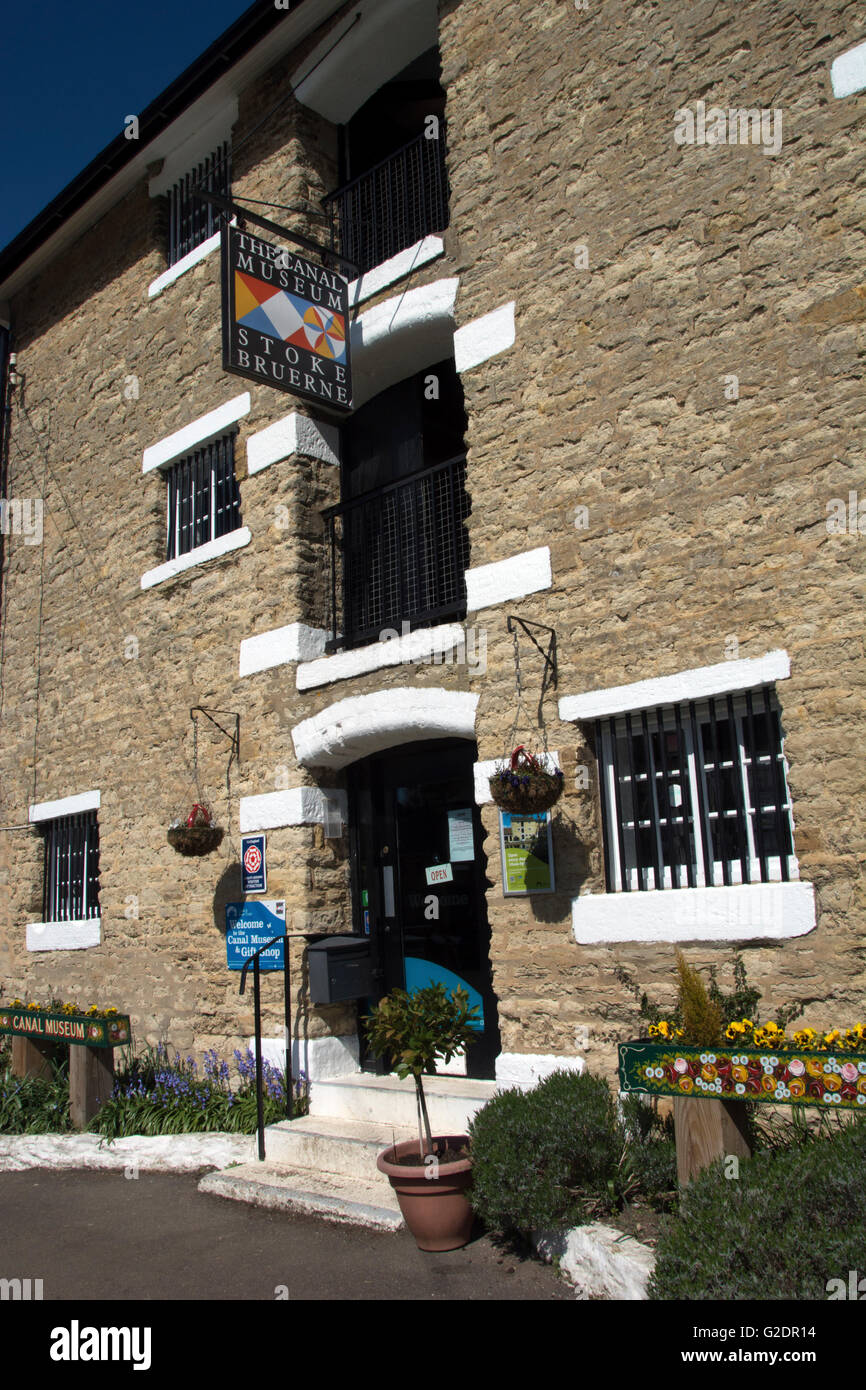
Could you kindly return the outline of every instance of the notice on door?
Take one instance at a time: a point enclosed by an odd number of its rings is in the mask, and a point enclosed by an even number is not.
[[[474,833],[472,808],[448,810],[449,862],[462,862],[474,860]]]
[[[441,883],[453,882],[453,870],[450,863],[444,865],[440,864],[431,866],[425,869],[426,881],[429,886]]]

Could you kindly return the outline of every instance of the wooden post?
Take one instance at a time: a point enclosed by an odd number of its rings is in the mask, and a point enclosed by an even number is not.
[[[50,1077],[52,1073],[51,1061],[55,1048],[54,1043],[35,1041],[23,1035],[12,1035],[12,1073],[17,1077],[36,1076]]]
[[[84,1130],[103,1102],[110,1098],[114,1081],[114,1048],[97,1048],[74,1044],[70,1049],[69,1071],[70,1115],[73,1128]]]
[[[674,1101],[674,1115],[679,1185],[684,1186],[705,1167],[720,1157],[735,1156],[739,1158],[751,1158],[751,1150],[746,1135],[743,1102],[730,1102],[719,1099],[694,1099],[676,1097]]]

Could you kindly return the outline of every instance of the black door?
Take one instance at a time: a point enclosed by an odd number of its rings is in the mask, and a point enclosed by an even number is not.
[[[476,755],[474,744],[464,741],[438,741],[405,746],[368,759],[351,769],[352,823],[354,827],[353,884],[356,930],[370,934],[376,971],[377,999],[396,986],[411,991],[441,980],[450,989],[463,986],[478,1007],[482,1026],[466,1056],[469,1076],[492,1077],[500,1045],[495,997],[492,990],[485,894],[485,857],[482,850],[483,830],[474,797],[473,765]]]

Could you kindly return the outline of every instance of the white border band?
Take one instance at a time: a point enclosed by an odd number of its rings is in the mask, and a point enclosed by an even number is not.
[[[101,918],[91,918],[62,922],[32,923],[26,926],[26,949],[30,952],[85,949],[101,945]]]
[[[142,472],[146,474],[175,460],[223,433],[228,427],[250,412],[251,406],[251,393],[244,392],[203,416],[144,450],[142,461]]]
[[[242,527],[214,540],[206,543],[141,575],[140,585],[142,590],[147,590],[196,566],[245,546],[251,542],[251,533],[247,527]]]
[[[521,598],[529,594],[550,588],[552,584],[552,572],[549,546],[544,546],[489,564],[469,569],[465,573],[467,600],[467,611],[474,611]]]

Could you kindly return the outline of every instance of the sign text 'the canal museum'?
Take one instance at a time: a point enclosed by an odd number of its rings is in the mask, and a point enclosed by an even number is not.
[[[351,410],[351,380],[348,337],[348,282],[342,276],[237,228],[225,227],[222,236],[223,302],[223,369],[311,400],[335,411]]]

